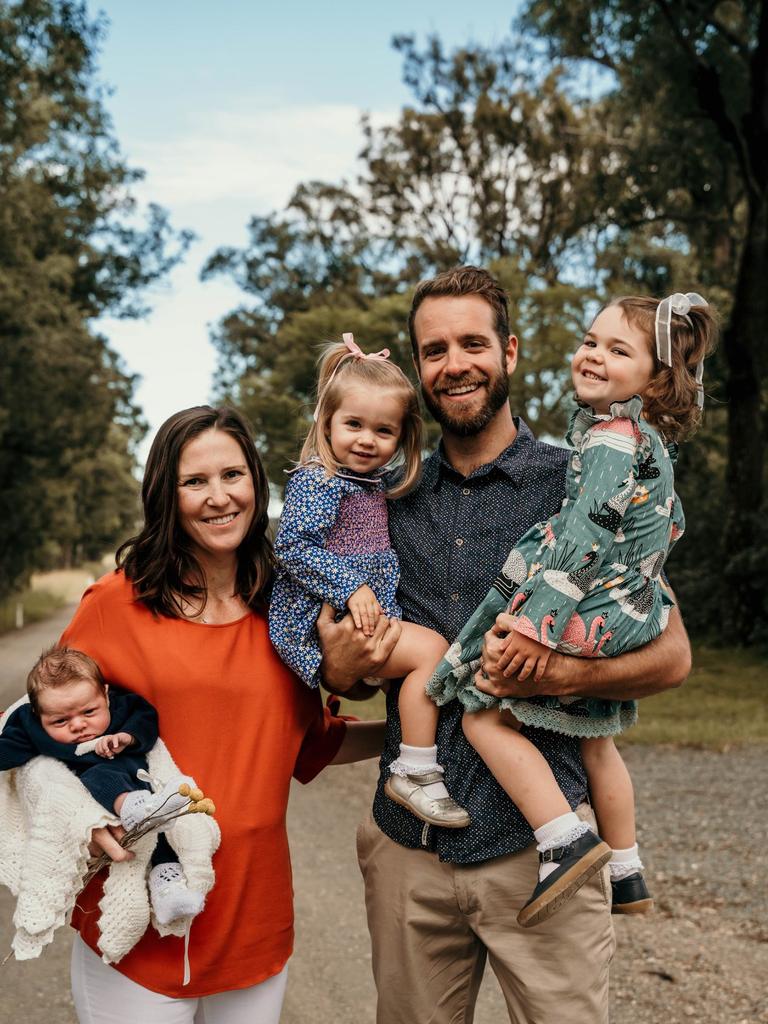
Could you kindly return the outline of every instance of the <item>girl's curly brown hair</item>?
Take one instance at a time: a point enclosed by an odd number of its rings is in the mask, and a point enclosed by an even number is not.
[[[673,313],[671,321],[671,342],[673,365],[669,367],[660,362],[656,354],[655,329],[656,312],[661,300],[642,296],[626,296],[612,300],[605,308],[616,306],[621,309],[627,322],[645,334],[654,360],[654,373],[642,396],[644,401],[643,417],[669,441],[677,442],[691,435],[699,426],[702,412],[697,403],[696,369],[699,362],[714,351],[719,333],[719,316],[712,306],[692,306],[686,317]]]

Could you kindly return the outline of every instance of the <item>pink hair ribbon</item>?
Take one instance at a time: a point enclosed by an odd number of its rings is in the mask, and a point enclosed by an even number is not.
[[[390,355],[390,350],[386,348],[374,353],[364,353],[357,344],[352,333],[347,332],[342,335],[342,340],[349,352],[343,354],[324,386],[323,391],[327,390],[344,361],[350,358],[361,360],[375,360],[380,361],[387,360]],[[317,410],[320,400],[318,396],[318,403],[313,413],[313,420],[317,423]]]

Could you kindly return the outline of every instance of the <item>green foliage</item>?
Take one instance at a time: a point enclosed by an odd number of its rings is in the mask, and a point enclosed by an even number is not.
[[[47,619],[55,612],[64,606],[66,602],[62,596],[46,590],[28,589],[18,594],[13,594],[0,601],[0,634],[11,631],[17,628],[17,605],[21,605],[23,609],[23,621],[25,625]]]
[[[610,268],[606,285],[626,275],[653,282],[655,292],[699,290],[718,306],[725,320],[721,350],[706,373],[727,405],[727,417],[714,417],[719,431],[704,434],[692,459],[705,474],[691,490],[696,516],[709,520],[686,539],[682,557],[689,561],[684,576],[689,597],[704,598],[692,615],[739,642],[759,642],[768,629],[768,610],[764,591],[766,498],[765,463],[768,294],[768,126],[764,112],[768,89],[768,10],[763,0],[693,1],[678,5],[661,0],[641,6],[627,0],[530,0],[524,12],[524,27],[549,60],[556,60],[571,74],[571,88],[580,88],[598,73],[595,104],[603,110],[604,132],[614,139],[614,168],[623,189],[606,204],[598,197],[597,216],[609,215],[615,223],[615,240],[604,261]],[[680,254],[664,267],[664,247]]]
[[[584,258],[579,232],[589,220],[594,179],[586,172],[584,114],[558,90],[556,75],[540,83],[527,74],[510,78],[506,55],[464,51],[448,56],[434,39],[425,53],[419,53],[411,38],[396,40],[420,109],[406,107],[396,125],[376,130],[365,118],[361,176],[354,185],[313,182],[299,186],[285,211],[251,221],[247,248],[219,250],[206,264],[204,278],[221,272],[235,279],[251,302],[225,317],[213,336],[219,352],[218,387],[220,395],[238,403],[256,424],[271,480],[280,487],[286,465],[295,458],[311,412],[316,346],[351,329],[367,351],[389,346],[400,365],[412,374],[410,348],[405,329],[411,288],[421,277],[469,259],[490,264],[510,292],[513,329],[521,336],[521,364],[512,384],[512,396],[535,430],[557,436],[564,430],[570,384],[567,359],[596,290],[564,272]],[[438,435],[430,423],[430,443]]]
[[[621,737],[621,743],[636,744],[666,743],[681,746],[722,751],[735,747],[758,744],[768,744],[768,707],[765,700],[765,670],[764,655],[727,646],[719,649],[704,647],[694,648],[694,668],[684,687],[641,700],[638,724]]]
[[[568,357],[597,302],[617,294],[700,290],[721,311],[724,343],[705,371],[708,406],[705,429],[682,449],[679,482],[690,525],[669,569],[690,624],[697,630],[752,644],[766,635],[764,461],[768,302],[768,135],[768,14],[762,0],[636,4],[628,0],[529,0],[513,36],[499,47],[445,50],[435,37],[420,48],[410,35],[394,40],[413,99],[392,126],[376,127],[364,117],[360,172],[355,182],[302,184],[284,211],[252,221],[248,247],[214,254],[204,273],[226,273],[240,284],[250,302],[221,322],[214,339],[220,352],[219,388],[257,420],[273,481],[297,451],[311,401],[312,367],[306,348],[353,328],[364,348],[392,347],[407,361],[402,322],[389,314],[406,309],[409,291],[421,277],[464,261],[487,264],[502,280],[511,298],[512,328],[521,340],[521,361],[510,388],[513,404],[540,434],[561,435],[569,409]]]
[[[131,477],[134,446],[146,429],[132,401],[134,381],[91,324],[98,315],[135,316],[143,313],[142,290],[178,260],[190,236],[174,236],[161,209],[151,208],[146,226],[137,225],[130,187],[142,174],[123,163],[102,103],[102,92],[95,78],[95,59],[103,27],[88,20],[85,4],[60,0],[22,0],[0,3],[0,215],[0,519],[0,598],[59,550],[65,559],[78,548],[93,554],[102,543],[110,543],[132,513],[136,485]]]

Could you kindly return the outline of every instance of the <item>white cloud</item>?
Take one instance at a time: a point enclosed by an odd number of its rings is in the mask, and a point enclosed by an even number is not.
[[[244,300],[233,284],[221,279],[202,284],[198,275],[203,262],[219,245],[245,245],[248,218],[284,206],[298,183],[316,178],[336,182],[353,175],[362,140],[359,109],[352,105],[320,105],[217,113],[197,112],[161,141],[133,138],[125,147],[131,163],[144,168],[147,176],[135,193],[139,200],[158,202],[169,210],[173,226],[193,229],[199,237],[184,265],[176,269],[167,284],[148,297],[154,312],[143,322],[103,320],[98,326],[132,371],[142,376],[136,396],[152,428],[143,449],[144,455],[155,429],[174,411],[209,400],[216,355],[209,341],[209,326]],[[374,124],[393,119],[395,115],[382,113],[374,116]]]
[[[184,206],[188,208],[241,199],[253,209],[265,210],[284,205],[294,187],[301,181],[314,178],[335,181],[353,173],[356,157],[363,144],[359,108],[351,104],[255,109],[249,112],[202,112],[193,116],[177,131],[161,141],[138,142],[131,147],[131,159],[147,170],[147,176],[142,192],[168,207]],[[378,123],[393,116],[379,113],[374,119]]]

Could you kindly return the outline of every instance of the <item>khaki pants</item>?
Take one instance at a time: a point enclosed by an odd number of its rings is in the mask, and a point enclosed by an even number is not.
[[[365,884],[367,916],[372,943],[372,964],[378,995],[377,1024],[471,1024],[487,955],[500,984],[512,1024],[608,1024],[608,973],[615,946],[611,917],[607,869],[595,876],[567,905],[542,924],[526,930],[516,924],[516,913],[529,897],[537,879],[538,857],[534,846],[519,853],[468,866],[440,862],[435,853],[402,847],[385,836],[370,817],[357,828],[358,857]],[[582,807],[579,816],[589,818],[589,808]]]

